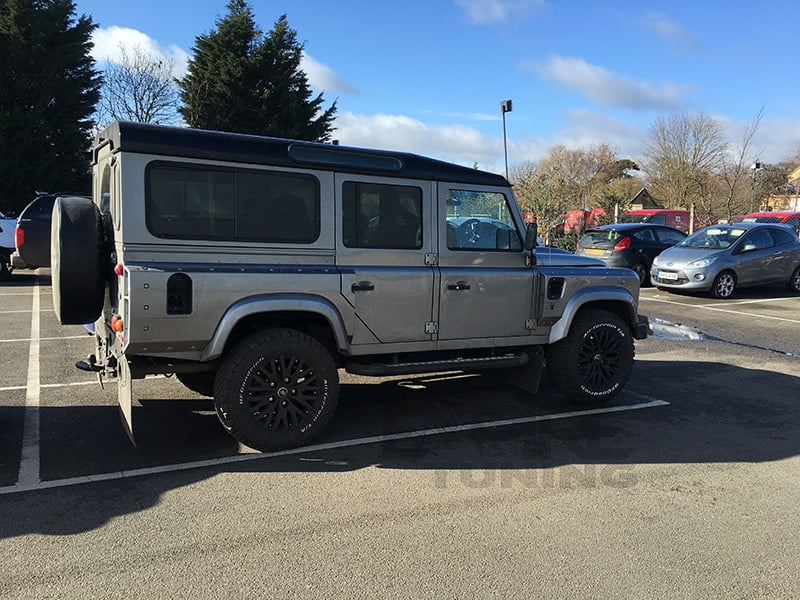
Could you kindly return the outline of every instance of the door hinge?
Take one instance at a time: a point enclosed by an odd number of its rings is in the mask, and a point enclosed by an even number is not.
[[[425,333],[428,334],[436,334],[438,331],[438,325],[436,321],[429,321],[425,323]]]
[[[438,265],[438,254],[436,253],[426,253],[425,256],[425,265],[428,266],[434,266]]]
[[[526,330],[534,330],[536,327],[536,320],[532,318],[528,318],[525,322],[525,326]]]

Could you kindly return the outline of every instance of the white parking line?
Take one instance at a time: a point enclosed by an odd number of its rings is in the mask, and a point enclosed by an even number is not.
[[[72,339],[89,339],[87,335],[80,335],[78,336],[70,336],[56,337],[40,338],[40,341],[56,341]],[[16,339],[0,339],[0,343],[9,343],[29,342],[33,341],[29,338],[18,338]]]
[[[39,345],[40,323],[40,287],[37,279],[33,291],[31,329],[25,407],[21,455],[17,482],[19,486],[34,486],[40,483],[40,450],[39,446],[40,436],[39,408],[40,404],[40,349]]]
[[[744,316],[748,316],[756,318],[792,323],[796,323],[800,324],[800,319],[792,319],[761,314],[745,312],[738,310],[727,310],[718,306],[702,305],[698,305],[657,298],[645,297],[646,301],[658,302],[666,304],[671,304],[679,306],[695,308]]]
[[[30,313],[33,311],[31,310],[10,310],[4,311],[0,310],[0,314],[23,314]],[[52,312],[55,310],[51,308],[46,308],[44,309],[39,309],[42,311],[47,311]],[[38,282],[35,284],[38,286]],[[35,296],[37,296],[36,293]]]
[[[436,428],[346,440],[297,448],[273,453],[255,453],[239,454],[228,457],[108,473],[24,484],[20,481],[14,486],[0,487],[0,495],[13,493],[71,486],[95,482],[116,480],[238,463],[246,461],[257,460],[382,443],[386,442],[463,432],[579,417],[584,416],[614,413],[666,406],[671,403],[661,400],[649,398],[640,394],[635,394],[648,401],[632,405],[600,408],[569,412],[499,420],[487,422]]]
[[[99,385],[96,379],[90,381],[86,381],[66,383],[48,384],[40,384],[40,389],[48,389],[78,386],[95,385]],[[0,387],[0,392],[20,390],[25,390],[27,386],[10,386],[6,387]]]
[[[776,302],[788,299],[786,298],[763,298],[761,299],[757,299],[734,301],[728,301],[716,303],[713,305],[702,305],[705,306],[729,306],[755,303]]]

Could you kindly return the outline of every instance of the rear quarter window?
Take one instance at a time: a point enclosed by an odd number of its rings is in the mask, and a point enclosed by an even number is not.
[[[319,185],[317,179],[309,175],[283,172],[208,168],[170,163],[154,163],[148,166],[146,173],[146,220],[149,231],[157,237],[230,241],[246,241],[272,243],[309,243],[318,239],[320,227]]]

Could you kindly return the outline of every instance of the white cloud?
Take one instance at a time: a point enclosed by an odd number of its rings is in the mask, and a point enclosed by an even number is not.
[[[678,50],[686,52],[696,51],[702,47],[702,43],[693,35],[663,13],[652,11],[647,14],[644,19],[645,24],[653,30],[662,38],[675,42]]]
[[[310,87],[316,90],[349,95],[359,95],[359,90],[349,84],[337,74],[328,66],[319,62],[304,52],[301,62],[300,68],[306,73]]]
[[[570,148],[585,148],[602,144],[607,144],[616,150],[619,157],[631,159],[635,161],[642,158],[644,142],[647,135],[647,129],[619,119],[587,110],[576,109],[567,111],[564,115],[565,125],[563,129],[556,134],[553,144],[562,144]]]
[[[358,115],[348,112],[337,115],[333,137],[345,145],[406,151],[470,166],[476,163],[484,170],[498,170],[498,166],[503,164],[502,138],[486,136],[474,128],[462,125],[431,125],[404,115]]]
[[[165,48],[149,36],[137,30],[123,27],[112,26],[107,28],[99,28],[93,33],[92,40],[94,47],[92,51],[93,58],[101,65],[107,61],[114,63],[120,62],[121,46],[128,50],[138,47],[154,58],[160,58],[172,61],[173,65],[173,74],[177,77],[181,77],[186,74],[189,56],[185,51],[175,44]]]
[[[795,154],[800,138],[800,121],[787,117],[765,117],[761,121],[751,143],[750,150],[751,157],[769,163],[777,163],[785,160]],[[736,120],[723,115],[713,115],[714,119],[722,126],[726,138],[734,147],[741,146],[745,133],[753,123]]]
[[[628,77],[616,74],[602,67],[588,63],[581,58],[571,57],[552,56],[544,63],[530,62],[525,66],[547,79],[553,80],[584,95],[602,105],[635,109],[673,110],[679,107],[685,95],[692,90],[692,86],[680,85],[666,82],[656,86],[646,81],[638,81]]]
[[[545,0],[455,0],[456,4],[461,8],[466,11],[471,21],[476,24],[488,24],[506,21],[514,15],[524,14],[529,6],[536,4],[542,4]]]
[[[335,137],[344,145],[369,148],[378,148],[410,152],[470,166],[477,164],[481,169],[500,173],[504,172],[504,149],[501,135],[491,136],[465,125],[432,125],[404,115],[357,115],[350,112],[337,115]],[[642,130],[625,122],[588,111],[578,110],[564,113],[564,126],[549,137],[522,136],[508,139],[508,153],[509,165],[538,160],[546,156],[552,146],[559,144],[572,148],[583,148],[603,143],[609,144],[617,150],[620,156],[638,159],[644,134]]]

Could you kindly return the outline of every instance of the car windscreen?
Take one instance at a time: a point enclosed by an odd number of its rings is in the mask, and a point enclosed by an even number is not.
[[[718,250],[727,248],[742,236],[747,229],[734,227],[730,228],[723,228],[709,227],[693,234],[676,245],[682,247],[703,248],[711,250]]]

